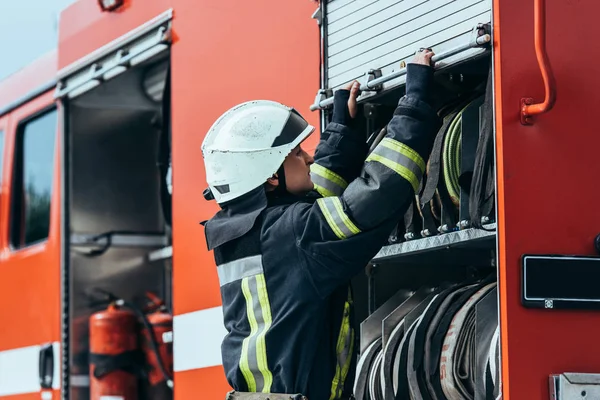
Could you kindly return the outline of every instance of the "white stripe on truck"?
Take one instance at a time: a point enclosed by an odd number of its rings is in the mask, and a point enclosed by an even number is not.
[[[41,388],[39,380],[39,359],[40,345],[25,347],[0,351],[0,396],[14,395],[39,392]],[[61,363],[60,343],[54,341],[53,345],[54,355],[54,364],[53,389],[59,389],[61,385],[60,377]]]
[[[221,344],[227,333],[223,323],[223,318],[222,307],[215,307],[179,315],[174,317],[173,326],[173,335],[174,371],[178,372],[183,371],[209,367],[222,365],[221,352]]]

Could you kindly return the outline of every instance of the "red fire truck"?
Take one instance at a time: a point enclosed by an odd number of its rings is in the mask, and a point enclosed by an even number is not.
[[[405,86],[405,64],[420,47],[431,47],[436,54],[436,98],[444,121],[414,203],[375,258],[353,282],[360,356],[354,387],[356,399],[419,398],[478,399],[589,399],[600,394],[600,327],[597,248],[600,219],[592,204],[600,195],[595,179],[598,136],[594,127],[600,80],[593,71],[599,48],[574,44],[595,36],[600,3],[589,0],[333,0],[309,1],[79,0],[61,13],[57,49],[0,83],[0,303],[0,398],[49,400],[222,399],[229,390],[221,363],[220,345],[224,334],[218,279],[212,254],[207,251],[201,222],[210,218],[219,208],[202,197],[206,185],[200,146],[209,127],[229,107],[253,99],[271,99],[296,107],[321,131],[331,118],[332,93],[354,78],[361,82],[360,123],[372,148],[378,144]],[[308,148],[313,152],[319,135],[313,135]]]

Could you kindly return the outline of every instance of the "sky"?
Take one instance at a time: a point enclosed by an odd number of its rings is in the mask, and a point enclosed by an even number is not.
[[[58,20],[60,11],[76,0],[0,0],[0,24],[3,33],[0,38],[0,80],[5,78],[30,63],[37,58],[55,48],[57,44]]]

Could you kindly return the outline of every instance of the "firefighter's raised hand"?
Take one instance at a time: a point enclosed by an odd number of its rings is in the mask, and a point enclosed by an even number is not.
[[[348,90],[350,92],[350,96],[347,103],[348,107],[349,115],[350,113],[351,118],[355,118],[357,114],[357,98],[360,94],[360,82],[356,81],[351,82],[344,87],[344,90]]]
[[[433,77],[433,66],[432,57],[435,55],[431,49],[420,49],[415,55],[412,61],[407,65],[406,94],[410,97],[420,100],[434,107],[435,107],[434,102],[435,97],[433,93],[434,82]]]
[[[357,98],[360,94],[360,85],[358,81],[352,81],[334,93],[334,103],[332,121],[333,122],[349,126],[353,124],[355,118],[358,113]]]
[[[436,54],[430,49],[420,49],[415,55],[413,59],[412,63],[424,65],[429,66],[433,66],[432,57]]]

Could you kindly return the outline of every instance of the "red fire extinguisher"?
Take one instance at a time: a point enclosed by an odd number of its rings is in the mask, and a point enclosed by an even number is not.
[[[141,359],[141,355],[138,344],[137,325],[135,312],[122,308],[123,302],[117,301],[111,303],[105,310],[94,313],[90,319],[89,333],[90,347],[90,400],[99,400],[108,397],[117,397],[121,400],[138,400],[137,373]]]
[[[147,397],[152,400],[167,400],[172,398],[173,349],[172,344],[173,319],[165,306],[164,301],[151,292],[147,292],[146,295],[150,301],[149,305],[145,308],[146,319],[151,329],[145,328],[142,335],[142,347],[147,365],[148,374]]]
[[[139,396],[152,400],[170,400],[173,396],[172,392],[173,384],[172,378],[173,364],[172,341],[172,316],[168,313],[163,301],[151,292],[145,294],[150,299],[150,303],[144,310],[126,301],[110,296],[112,300],[107,309],[93,314],[90,319],[90,400],[100,400],[104,396],[114,396],[124,400],[137,400]],[[143,377],[144,387],[138,390],[138,380]],[[142,324],[140,332],[138,321]]]

